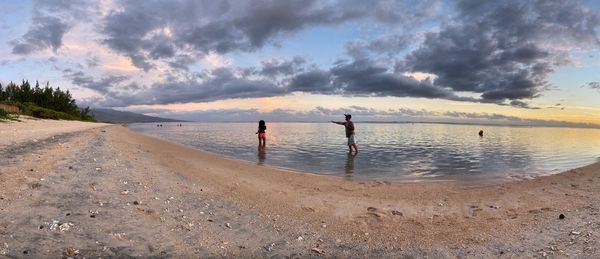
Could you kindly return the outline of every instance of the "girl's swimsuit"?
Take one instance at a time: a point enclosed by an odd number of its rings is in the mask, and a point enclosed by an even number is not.
[[[259,133],[258,136],[259,139],[266,139],[266,133]]]

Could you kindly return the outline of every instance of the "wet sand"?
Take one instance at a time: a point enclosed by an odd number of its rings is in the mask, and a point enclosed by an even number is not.
[[[558,257],[571,256],[587,258],[600,256],[600,194],[600,163],[554,175],[530,180],[475,187],[453,182],[404,182],[357,180],[292,172],[229,159],[135,133],[121,126],[96,124],[66,133],[47,123],[46,130],[53,133],[35,142],[26,136],[0,145],[0,257],[285,257],[486,257]],[[0,124],[0,131],[9,130],[16,125]]]

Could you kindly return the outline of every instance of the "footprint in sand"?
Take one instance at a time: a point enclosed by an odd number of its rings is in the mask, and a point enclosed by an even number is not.
[[[315,209],[311,207],[307,207],[303,206],[302,208],[301,206],[301,209],[307,212],[313,212],[317,211]]]
[[[385,213],[383,213],[383,211],[377,208],[373,207],[368,207],[367,210],[367,215],[373,216],[377,218],[381,218],[385,217]]]
[[[469,216],[471,217],[475,217],[477,216],[477,212],[483,210],[476,205],[470,205],[469,208]]]
[[[391,182],[387,181],[381,181],[377,180],[370,183],[371,188],[372,187],[376,187],[384,185],[391,185]]]
[[[514,210],[513,209],[509,209],[507,212],[507,216],[511,219],[516,219],[518,217],[518,213]]]
[[[534,209],[527,211],[530,213],[535,214],[539,214],[543,212],[547,212],[552,210],[551,208],[545,207],[544,208],[538,209]]]

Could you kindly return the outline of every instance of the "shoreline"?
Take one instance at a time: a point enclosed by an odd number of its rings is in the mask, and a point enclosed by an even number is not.
[[[137,133],[116,124],[84,130],[49,144],[23,150],[23,159],[4,160],[9,165],[0,170],[0,181],[15,176],[23,177],[22,181],[9,183],[1,181],[0,219],[0,245],[7,243],[7,255],[19,255],[19,250],[25,249],[38,256],[57,256],[66,251],[68,244],[87,256],[160,256],[162,252],[172,256],[246,256],[351,257],[378,256],[495,257],[556,255],[598,256],[600,241],[591,237],[600,235],[598,214],[600,206],[600,163],[530,180],[516,181],[488,186],[466,186],[456,182],[407,182],[347,179],[337,176],[300,173],[227,158]],[[58,232],[48,229],[30,229],[51,221],[48,216],[72,220],[75,231]],[[108,215],[117,223],[105,222],[93,227],[87,224],[93,214],[93,221]],[[40,239],[45,241],[40,251],[25,247]],[[120,246],[130,247],[128,251],[109,250]],[[158,236],[167,241],[147,240],[151,236]],[[87,241],[92,235],[102,246]],[[120,233],[127,233],[128,238],[119,238]],[[74,172],[86,176],[73,178]],[[40,217],[25,215],[43,213]],[[73,198],[73,191],[82,195]],[[65,207],[70,211],[65,218]]]
[[[200,152],[222,157],[237,162],[241,162],[255,165],[264,166],[268,168],[300,174],[317,175],[341,178],[352,181],[381,181],[399,183],[416,183],[439,182],[454,182],[464,186],[477,187],[491,186],[508,183],[534,180],[541,177],[545,177],[564,173],[573,170],[600,163],[600,157],[596,157],[596,161],[576,167],[553,171],[535,173],[531,175],[517,175],[495,176],[488,176],[484,173],[473,175],[468,175],[464,174],[458,175],[450,175],[427,177],[418,176],[414,177],[410,176],[374,176],[349,174],[342,174],[341,172],[333,173],[322,172],[318,173],[310,171],[275,165],[259,163],[258,161],[245,160],[229,155],[219,153],[179,143],[141,132],[136,131],[124,125],[121,126],[132,132],[138,134],[184,147],[190,148]],[[251,123],[249,122],[223,122],[226,123]],[[508,126],[506,125],[485,125],[488,126]],[[474,124],[456,124],[459,125],[476,125]],[[572,128],[574,129],[587,129],[589,128]],[[444,123],[433,123],[436,124],[446,124]],[[280,122],[284,124],[289,122]],[[452,122],[448,124],[454,125]],[[573,127],[563,127],[566,128],[571,128]]]

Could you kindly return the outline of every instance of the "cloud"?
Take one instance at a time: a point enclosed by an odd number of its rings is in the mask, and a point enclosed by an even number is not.
[[[562,105],[563,104],[558,103],[556,104],[555,105],[546,107],[546,109],[553,109],[564,110],[567,108]]]
[[[91,57],[86,58],[85,62],[88,68],[92,67],[96,67],[98,66],[100,62],[100,58],[95,56],[91,56]]]
[[[438,113],[424,110],[418,110],[406,108],[392,109],[384,111],[360,106],[352,106],[345,108],[332,109],[319,106],[311,110],[307,111],[297,111],[285,109],[276,109],[268,112],[260,111],[256,109],[220,109],[200,111],[179,112],[175,112],[164,109],[140,108],[142,109],[126,109],[130,111],[152,115],[189,120],[202,121],[255,121],[260,119],[264,119],[268,121],[320,121],[339,120],[343,118],[343,114],[351,113],[353,117],[363,121],[395,121],[406,119],[421,119],[433,116],[438,116]]]
[[[203,63],[207,65],[210,69],[215,69],[229,66],[231,65],[231,61],[218,54],[212,52],[203,57]]]
[[[107,76],[97,79],[82,72],[65,71],[67,77],[71,79],[73,84],[79,86],[97,91],[103,98],[88,99],[87,103],[97,101],[91,106],[112,107],[124,107],[136,104],[162,104],[196,102],[205,102],[235,98],[249,98],[279,96],[286,93],[286,89],[281,87],[270,81],[262,79],[253,79],[240,75],[238,70],[227,68],[220,68],[201,74],[195,74],[183,79],[173,77],[162,82],[158,82],[148,86],[142,86],[126,81],[130,78],[126,76]]]
[[[285,94],[285,90],[279,87],[272,82],[261,79],[252,79],[236,75],[236,71],[226,68],[221,68],[212,72],[209,77],[203,78],[195,78],[180,82],[167,82],[154,84],[151,91],[145,92],[131,103],[182,103],[195,101],[204,102],[234,98],[243,98],[264,97],[277,96]]]
[[[127,110],[148,115],[185,120],[218,122],[229,121],[239,121],[252,122],[262,120],[274,122],[324,122],[343,119],[343,114],[349,113],[353,115],[353,120],[358,123],[371,122],[407,122],[452,123],[471,123],[497,125],[536,126],[600,128],[600,125],[585,123],[573,123],[564,121],[550,120],[524,119],[519,117],[493,113],[478,113],[451,111],[438,112],[421,109],[402,108],[382,110],[359,106],[332,109],[318,106],[308,111],[298,111],[283,109],[277,109],[267,112],[254,109],[220,109],[178,112],[165,109],[141,108]]]
[[[96,1],[75,1],[59,0],[53,1],[39,0],[33,2],[33,8],[31,25],[27,32],[17,39],[10,41],[12,47],[12,54],[27,55],[48,49],[52,49],[55,53],[62,45],[64,36],[73,26],[76,21],[86,20],[93,13],[96,8]]]
[[[333,26],[352,21],[368,20],[377,23],[393,25],[399,27],[410,26],[433,16],[436,9],[431,7],[440,5],[438,0],[418,1],[392,1],[368,2],[355,0],[349,1],[325,1],[307,0],[279,1],[275,0],[259,1],[205,1],[183,0],[181,1],[146,1],[142,4],[138,1],[117,1],[118,6],[103,20],[102,31],[105,36],[103,42],[112,49],[129,57],[135,65],[147,71],[153,68],[156,61],[167,59],[179,54],[186,54],[199,58],[212,52],[222,54],[238,51],[252,51],[280,41],[290,35],[309,27],[322,26]],[[373,43],[373,47],[380,46],[392,47],[398,39],[394,36],[389,39],[382,39]]]
[[[453,22],[442,26],[438,32],[427,33],[422,44],[392,67],[388,56],[405,49],[411,38],[399,35],[381,37],[371,41],[351,41],[346,46],[346,50],[351,59],[338,61],[329,68],[309,67],[302,61],[274,59],[263,61],[260,68],[248,68],[247,71],[258,71],[259,78],[244,75],[239,80],[264,83],[266,92],[254,91],[260,85],[253,85],[251,95],[234,93],[235,88],[220,93],[221,98],[236,98],[240,96],[265,97],[277,93],[301,92],[355,96],[386,96],[431,98],[510,105],[517,108],[538,109],[525,101],[540,96],[550,85],[546,79],[556,66],[565,62],[558,44],[597,46],[598,42],[594,28],[598,26],[598,18],[575,2],[554,2],[550,1],[522,3],[515,1],[500,4],[492,2],[479,3],[462,1],[457,4],[458,12]],[[400,15],[378,13],[379,5],[367,11],[360,11],[356,8],[342,7],[338,10],[333,10],[327,5],[308,2],[301,6],[283,4],[266,1],[240,13],[236,5],[230,5],[224,13],[225,18],[216,22],[212,20],[204,26],[195,27],[186,37],[194,36],[194,42],[202,42],[194,48],[202,53],[211,50],[226,52],[234,49],[249,50],[260,47],[280,35],[294,32],[308,26],[334,24],[356,19],[370,19],[384,21],[411,19]],[[406,75],[425,72],[435,77],[420,80]],[[479,94],[479,98],[459,96],[459,92]],[[563,36],[554,42],[549,42],[545,39],[556,34]],[[388,57],[376,58],[379,53],[387,53]],[[273,85],[280,86],[273,92]],[[290,8],[298,9],[290,14]],[[202,87],[208,84],[195,84]],[[207,99],[202,97],[194,101]]]
[[[304,59],[296,57],[291,59],[271,59],[261,62],[261,69],[243,69],[226,67],[208,70],[198,73],[183,73],[183,77],[171,77],[166,80],[149,85],[140,91],[129,92],[118,90],[120,86],[113,86],[122,83],[128,78],[120,77],[108,77],[95,79],[88,75],[78,74],[71,74],[67,75],[75,85],[99,91],[98,86],[104,82],[103,94],[121,100],[121,105],[146,104],[160,104],[194,102],[205,102],[225,99],[266,97],[286,95],[295,92],[300,92],[316,94],[336,94],[352,96],[385,96],[406,97],[439,98],[463,101],[469,99],[455,95],[451,90],[434,85],[429,78],[421,80],[395,73],[386,67],[371,60],[340,61],[329,70],[322,70],[313,65],[308,65]]]
[[[600,92],[600,82],[589,82],[585,84],[582,87],[593,89],[599,90]]]
[[[600,128],[600,125],[596,124],[588,123],[577,123],[565,121],[551,120],[530,119],[526,119],[514,116],[510,116],[494,113],[471,113],[463,112],[450,111],[443,113],[443,115],[451,118],[475,120],[469,122],[479,123],[485,123],[503,125],[526,126],[562,127],[592,128]],[[468,122],[470,121],[461,121],[464,122]]]
[[[35,1],[31,26],[22,36],[12,42],[12,52],[25,55],[50,49],[56,51],[61,48],[64,36],[80,22],[92,21],[98,27],[94,39],[112,52],[125,57],[136,67],[146,72],[134,71],[128,77],[103,75],[97,62],[108,60],[105,56],[93,57],[89,54],[78,63],[92,70],[64,74],[74,85],[93,90],[104,96],[92,100],[102,105],[166,104],[170,103],[203,102],[235,98],[248,98],[278,96],[298,92],[317,94],[376,97],[388,96],[425,98],[498,104],[527,109],[538,109],[531,100],[540,96],[551,86],[547,78],[558,67],[571,62],[570,53],[575,49],[587,49],[600,46],[597,33],[600,22],[599,17],[576,1],[488,1],[460,0],[447,5],[438,0],[414,1],[307,0],[223,1],[193,0],[163,1],[115,0],[109,8],[100,12],[95,1]],[[276,46],[302,31],[321,27],[338,28],[356,27],[364,38],[346,42],[343,57],[330,57],[331,64],[311,64],[311,57],[271,57],[244,67],[236,66],[237,57],[243,54],[240,63],[246,64],[258,50],[267,46]]]
[[[542,109],[539,107],[531,107],[529,103],[518,100],[512,100],[509,104],[514,107],[518,108],[531,109]]]
[[[341,62],[331,69],[331,73],[333,77],[333,85],[338,91],[348,95],[375,96],[415,97],[434,98],[452,99],[457,100],[462,99],[447,89],[434,85],[428,80],[418,80],[414,78],[394,73],[385,66],[366,59],[349,62]]]
[[[598,46],[599,42],[595,29],[600,25],[598,17],[574,1],[505,1],[501,2],[487,1],[458,1],[458,13],[454,22],[443,27],[440,31],[426,34],[423,44],[407,56],[406,60],[401,67],[412,71],[436,74],[436,85],[450,88],[455,91],[461,91],[481,94],[481,102],[502,103],[507,100],[518,107],[524,107],[521,99],[531,99],[539,96],[549,85],[547,78],[557,64],[565,63],[564,56],[559,47],[563,45],[572,46]]]
[[[95,91],[100,94],[107,96],[111,95],[115,90],[120,88],[123,89],[126,87],[122,84],[131,77],[127,76],[115,75],[107,75],[98,79],[88,75],[81,71],[74,71],[70,69],[64,69],[63,73],[65,77],[71,80],[72,84]],[[135,90],[130,87],[126,90]]]
[[[288,88],[289,92],[306,92],[310,93],[331,94],[334,89],[331,83],[332,77],[329,71],[326,71],[318,69],[312,69],[312,70],[296,74],[290,80]]]
[[[376,39],[371,41],[363,40],[354,40],[346,43],[345,48],[346,54],[355,59],[364,59],[374,55],[384,54],[392,57],[397,55],[400,52],[406,49],[413,42],[415,38],[413,35],[405,34],[399,35],[391,35],[380,37]]]
[[[70,25],[68,25],[58,18],[46,16],[36,17],[32,20],[33,24],[29,31],[23,35],[21,39],[12,41],[13,48],[12,50],[13,54],[25,55],[50,48],[54,51],[61,47],[63,37]]]
[[[455,118],[479,119],[494,120],[501,120],[522,121],[522,119],[518,117],[514,116],[508,116],[500,114],[494,113],[491,114],[487,113],[473,113],[461,112],[453,111],[449,111],[442,114],[445,116]]]
[[[297,56],[290,60],[280,59],[272,59],[266,60],[261,62],[261,67],[260,74],[269,77],[274,77],[284,75],[284,76],[293,75],[303,70],[303,65],[307,62],[304,58]]]

